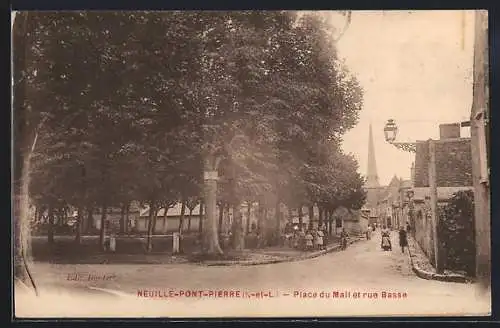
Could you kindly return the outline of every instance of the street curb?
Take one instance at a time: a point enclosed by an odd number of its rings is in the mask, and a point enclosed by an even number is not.
[[[256,261],[209,261],[198,263],[199,265],[204,266],[251,266],[269,264],[292,262],[300,261],[314,258],[333,252],[340,250],[340,245],[336,244],[325,250],[313,252],[302,256],[285,258],[273,259],[264,260]],[[354,243],[362,240],[366,240],[366,238],[358,238],[349,241],[349,245]]]
[[[412,270],[419,278],[427,280],[433,280],[445,282],[465,283],[465,284],[474,282],[472,281],[474,280],[463,275],[457,274],[440,274],[427,271],[421,269],[418,265],[413,262],[413,257],[409,246],[408,250],[411,266],[412,266]]]

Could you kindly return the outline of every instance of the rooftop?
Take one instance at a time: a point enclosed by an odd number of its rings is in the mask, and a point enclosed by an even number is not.
[[[471,142],[471,138],[462,138],[457,134],[455,124],[441,125],[441,139],[435,141],[436,174],[437,184],[438,187],[453,187],[472,186],[472,165]],[[428,173],[429,153],[429,141],[417,141],[415,164],[415,178],[414,187],[429,187]]]

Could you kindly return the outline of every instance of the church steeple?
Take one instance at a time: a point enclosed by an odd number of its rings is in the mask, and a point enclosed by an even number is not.
[[[371,123],[370,122],[369,129],[369,134],[368,157],[368,161],[367,176],[366,187],[369,188],[375,188],[380,186],[379,181],[377,170],[375,155],[375,151],[373,138],[372,127]]]

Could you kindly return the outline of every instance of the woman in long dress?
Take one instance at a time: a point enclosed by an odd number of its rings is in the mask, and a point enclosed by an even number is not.
[[[317,232],[316,243],[317,243],[317,247],[320,251],[321,250],[323,249],[324,241],[323,239],[324,235],[323,231],[320,228]]]
[[[314,238],[311,232],[309,231],[308,231],[305,237],[306,243],[306,249],[309,250],[313,249],[313,240]]]
[[[381,248],[385,251],[392,250],[392,247],[390,237],[390,233],[388,229],[384,226],[382,230],[381,231]]]
[[[407,232],[404,227],[402,225],[399,231],[399,242],[402,252],[403,254],[404,252],[405,247],[408,247]]]

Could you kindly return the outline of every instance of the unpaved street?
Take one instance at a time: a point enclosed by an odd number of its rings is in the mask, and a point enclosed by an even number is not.
[[[393,233],[393,252],[383,252],[380,248],[380,236],[377,232],[370,241],[361,241],[350,246],[347,250],[304,261],[254,266],[206,267],[192,264],[160,265],[65,265],[52,266],[45,263],[36,263],[33,270],[41,290],[41,296],[69,299],[68,303],[93,299],[92,305],[98,307],[92,311],[92,306],[74,307],[67,311],[113,315],[210,316],[234,315],[239,316],[263,315],[268,316],[332,316],[355,315],[422,315],[455,315],[488,313],[489,309],[488,301],[477,299],[475,285],[422,280],[411,271],[408,254],[402,254],[397,245],[397,234]],[[87,272],[112,278],[92,281],[68,281],[67,275],[75,272]],[[94,287],[95,299],[87,295],[77,298],[66,291]],[[109,295],[101,300],[101,293],[118,295],[110,301]],[[53,295],[56,290],[65,290],[64,294]],[[250,295],[261,291],[263,295]],[[62,311],[61,307],[52,311]]]

